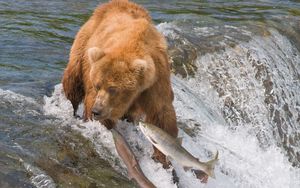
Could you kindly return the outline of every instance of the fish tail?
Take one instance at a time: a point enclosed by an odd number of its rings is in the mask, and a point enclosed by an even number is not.
[[[213,178],[215,178],[215,175],[214,170],[215,166],[219,159],[218,158],[219,153],[218,150],[214,158],[215,159],[209,160],[211,161],[206,162],[207,168],[205,172],[207,175]]]

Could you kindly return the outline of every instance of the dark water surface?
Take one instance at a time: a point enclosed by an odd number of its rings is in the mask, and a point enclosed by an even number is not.
[[[196,140],[201,137],[194,136],[197,129],[197,123],[204,127],[212,119],[221,123],[226,131],[238,136],[244,134],[255,140],[254,150],[249,158],[260,156],[262,163],[245,171],[231,164],[234,160],[224,163],[220,162],[219,174],[223,175],[220,181],[207,185],[212,188],[222,184],[226,187],[268,187],[272,185],[291,187],[299,187],[300,146],[300,2],[272,0],[230,1],[201,0],[189,1],[151,1],[141,0],[136,2],[146,7],[150,12],[157,27],[168,39],[170,56],[176,77],[173,82],[176,97],[175,106],[182,130]],[[114,166],[111,161],[101,155],[101,151],[89,137],[87,133],[77,131],[67,125],[80,124],[77,120],[56,115],[55,109],[45,105],[45,95],[58,100],[52,93],[55,85],[59,84],[64,69],[68,61],[68,54],[74,37],[79,28],[88,18],[99,3],[106,1],[62,0],[43,1],[39,0],[0,0],[0,182],[1,187],[134,187],[133,183],[126,178],[122,170],[118,170],[118,163]],[[268,168],[263,166],[268,151],[272,152],[276,151],[271,160],[280,161],[269,168],[271,173],[292,168],[291,175],[283,174],[288,180],[277,177],[252,177],[250,171],[257,168]],[[249,143],[242,136],[236,138],[241,138],[241,145],[236,145],[218,135],[211,135],[222,147],[240,154],[241,158],[248,161],[243,144]],[[205,121],[198,120],[204,112],[204,108],[217,112],[219,118],[204,116]],[[204,101],[206,107],[199,106],[195,107],[196,111],[185,114],[192,104],[200,104],[199,101]],[[190,187],[186,178],[178,187]],[[283,154],[283,162],[276,158]],[[244,126],[247,133],[240,131]],[[181,93],[184,89],[186,84],[185,93]],[[226,156],[226,150],[222,153]]]

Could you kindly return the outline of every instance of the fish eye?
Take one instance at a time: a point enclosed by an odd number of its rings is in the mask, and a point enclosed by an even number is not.
[[[112,86],[107,89],[109,90],[107,90],[110,95],[115,95],[116,94],[118,89],[117,88],[117,87]]]

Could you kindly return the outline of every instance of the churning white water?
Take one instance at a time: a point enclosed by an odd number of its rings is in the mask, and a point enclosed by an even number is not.
[[[250,41],[241,42],[233,47],[228,47],[224,50],[206,54],[197,58],[196,62],[197,70],[194,77],[184,78],[173,76],[172,81],[175,97],[174,105],[176,110],[180,131],[179,135],[183,138],[183,146],[196,157],[203,161],[209,160],[218,149],[220,158],[215,170],[216,179],[209,179],[208,184],[202,184],[190,171],[186,172],[173,160],[173,164],[179,178],[179,187],[193,188],[200,187],[215,188],[219,187],[226,188],[281,188],[285,187],[296,188],[300,187],[300,168],[293,167],[288,156],[292,154],[285,151],[283,147],[292,147],[294,154],[299,151],[300,146],[293,143],[283,142],[286,136],[293,138],[298,133],[300,128],[296,120],[300,99],[300,85],[295,76],[300,73],[300,54],[287,38],[274,30],[270,30],[268,36],[253,36],[244,29],[243,32],[252,37]],[[63,126],[70,126],[92,142],[100,157],[104,158],[119,172],[126,175],[126,167],[120,160],[115,149],[111,133],[99,123],[91,121],[85,123],[72,117],[72,106],[63,93],[61,84],[57,84],[51,97],[45,97],[45,104],[44,109],[46,115],[51,115],[64,121]],[[137,126],[124,122],[118,122],[118,129],[123,134],[135,153],[142,169],[147,177],[158,187],[168,188],[178,186],[172,183],[172,175],[171,170],[164,170],[162,166],[151,159],[152,146],[145,138]],[[177,37],[172,31],[174,24],[162,24],[157,27],[168,37]],[[205,28],[197,28],[197,32],[208,32]],[[277,115],[281,120],[281,125],[276,121]]]

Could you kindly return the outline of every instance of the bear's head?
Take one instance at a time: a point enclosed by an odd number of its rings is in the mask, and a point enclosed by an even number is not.
[[[116,58],[112,58],[110,54],[105,52],[97,47],[88,48],[88,60],[91,66],[90,73],[90,79],[93,85],[93,88],[96,93],[94,103],[92,108],[92,112],[94,119],[99,120],[109,119],[116,120],[122,117],[126,112],[132,103],[139,95],[142,91],[152,86],[156,79],[156,74],[155,65],[151,57],[149,56],[134,59],[129,62],[126,62]]]

